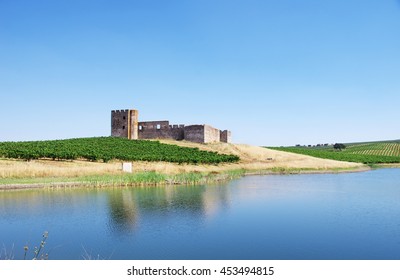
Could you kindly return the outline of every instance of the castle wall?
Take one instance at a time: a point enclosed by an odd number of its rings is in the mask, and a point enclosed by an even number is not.
[[[184,125],[170,125],[171,137],[172,139],[177,140],[184,140]]]
[[[215,128],[208,125],[205,125],[204,128],[204,143],[220,142],[220,130]]]
[[[204,125],[191,125],[189,126],[185,126],[184,131],[184,139],[187,141],[198,143],[205,143],[204,140]]]
[[[139,139],[166,139],[183,140],[184,136],[183,130],[184,126],[182,125],[169,125],[169,121],[152,121],[148,122],[138,122],[138,135]]]
[[[224,131],[220,131],[220,142],[227,143],[231,143],[231,131],[225,130]]]
[[[201,143],[206,143],[219,142],[220,140],[220,130],[208,125],[191,125],[189,126],[185,126],[184,131],[184,140],[192,142]]]

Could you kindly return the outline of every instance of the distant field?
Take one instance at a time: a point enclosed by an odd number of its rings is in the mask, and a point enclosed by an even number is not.
[[[322,147],[269,147],[267,148],[283,151],[307,155],[315,157],[343,161],[364,163],[365,164],[399,163],[400,163],[400,139],[395,141],[370,142],[362,143],[356,143],[346,144],[346,149],[339,151],[335,150],[332,146]]]
[[[7,158],[30,160],[39,159],[67,160],[86,159],[92,161],[102,161],[107,162],[115,159],[129,161],[159,161],[179,163],[190,163],[195,164],[199,163],[206,164],[216,164],[224,162],[238,162],[240,157],[233,155],[220,154],[216,152],[206,151],[202,151],[197,148],[180,147],[176,145],[163,144],[157,141],[131,140],[121,138],[107,137],[97,137],[95,138],[85,138],[62,140],[19,142],[0,142],[0,157]]]

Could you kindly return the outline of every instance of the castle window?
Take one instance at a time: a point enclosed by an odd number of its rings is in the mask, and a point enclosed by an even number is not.
[[[159,124],[157,124],[156,129],[159,130],[161,129],[161,125]]]
[[[123,116],[123,120],[127,119],[125,118],[127,117]]]
[[[143,130],[143,128],[140,124],[139,126],[139,130]]]
[[[124,129],[122,130],[125,130],[125,126],[121,127]]]

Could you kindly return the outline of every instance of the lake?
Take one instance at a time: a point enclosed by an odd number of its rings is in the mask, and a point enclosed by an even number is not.
[[[24,245],[29,247],[28,258],[32,258],[34,247],[39,245],[44,231],[48,231],[49,235],[42,252],[49,253],[49,259],[79,260],[84,259],[257,259],[341,259],[400,259],[400,169],[378,169],[371,172],[331,174],[248,176],[231,182],[215,185],[87,189],[83,188],[10,191],[0,191],[0,259],[24,259]]]

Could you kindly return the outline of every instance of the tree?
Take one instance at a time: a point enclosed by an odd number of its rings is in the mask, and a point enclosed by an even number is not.
[[[340,151],[346,148],[346,146],[344,144],[340,143],[336,143],[336,145],[335,143],[333,147],[335,150],[339,150]]]

